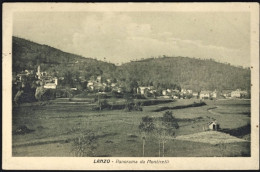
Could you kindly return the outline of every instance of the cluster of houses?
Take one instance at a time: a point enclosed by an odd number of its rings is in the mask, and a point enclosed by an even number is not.
[[[92,77],[91,78],[88,82],[87,80],[87,86],[88,90],[94,91],[95,90],[99,91],[97,92],[104,91],[111,91],[113,89],[118,89],[116,90],[120,92],[120,90],[116,83],[111,82],[111,80],[110,79],[106,79],[104,82],[102,76],[97,76],[96,78]]]
[[[219,92],[215,90],[216,91],[201,91],[199,94],[200,99],[208,99],[225,98],[244,98],[248,96],[248,92],[244,90],[238,89],[236,90],[225,90],[219,91]]]
[[[41,86],[47,89],[56,89],[58,84],[58,78],[50,75],[49,76],[47,72],[41,72],[40,66],[38,66],[36,74],[34,70],[27,70],[23,71],[15,76],[13,78],[13,82],[15,85],[20,84],[23,88],[25,84],[27,82],[35,82],[36,85]]]
[[[27,70],[23,71],[20,73],[14,76],[13,75],[13,80],[14,84],[23,83],[27,81],[35,79],[34,72],[33,70]]]
[[[215,89],[214,91],[201,91],[199,94],[200,99],[212,99],[210,98],[216,99],[218,97],[218,93]]]
[[[213,91],[203,90],[199,92],[194,91],[190,89],[180,89],[182,90],[174,89],[170,89],[158,90],[152,86],[141,86],[136,89],[136,93],[142,95],[155,95],[163,97],[161,98],[184,99],[190,98],[207,99],[215,99],[220,97],[229,98],[241,98],[248,94],[247,91],[241,90],[240,89],[234,90],[227,90],[219,91],[215,90]],[[26,70],[16,75],[16,79],[14,79],[15,85],[18,82],[22,83],[30,79],[36,81],[36,84],[41,86],[47,89],[57,89],[59,79],[63,80],[61,78],[53,77],[46,72],[42,72],[40,66],[38,66],[36,74],[33,70]],[[122,93],[124,89],[121,85],[108,79],[103,80],[102,76],[98,76],[95,78],[93,77],[88,81],[86,86],[88,90],[102,92],[107,92],[114,91],[120,93]]]
[[[56,89],[58,85],[58,79],[57,77],[53,77],[46,72],[41,72],[40,66],[38,66],[36,76],[38,77],[38,81],[37,79],[36,83],[42,86],[47,89]]]
[[[220,95],[224,98],[243,98],[248,97],[248,93],[249,94],[247,91],[239,89],[235,89],[237,90],[222,90]]]

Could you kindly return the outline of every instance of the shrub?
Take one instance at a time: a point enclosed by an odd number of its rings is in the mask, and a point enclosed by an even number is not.
[[[178,129],[179,127],[178,122],[177,124],[177,119],[173,116],[171,111],[166,111],[163,115],[162,120],[163,124],[167,127],[169,128],[173,128]]]
[[[102,110],[106,108],[110,108],[110,106],[107,101],[106,99],[104,100],[99,100],[97,101],[97,105],[96,106],[91,109],[93,110]]]
[[[75,156],[81,157],[85,157],[90,156],[90,157],[95,156],[95,152],[94,151],[97,147],[96,141],[96,137],[94,133],[92,131],[88,131],[84,133],[84,134],[73,140],[72,149],[73,153],[74,151]]]

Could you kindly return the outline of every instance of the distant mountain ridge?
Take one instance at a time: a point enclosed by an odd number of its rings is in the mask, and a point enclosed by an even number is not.
[[[190,89],[198,91],[203,90],[213,90],[238,89],[250,90],[250,78],[251,74],[249,68],[243,68],[217,62],[213,60],[202,60],[194,58],[182,57],[173,57],[151,58],[138,61],[129,62],[118,66],[114,64],[90,58],[87,58],[69,53],[64,52],[55,48],[45,45],[38,44],[18,37],[13,37],[13,71],[17,73],[26,69],[36,69],[37,65],[41,64],[43,70],[57,71],[62,75],[60,71],[68,70],[73,71],[78,75],[86,76],[86,80],[92,75],[101,75],[108,78],[122,82],[136,81],[139,86],[153,86],[157,88],[166,88],[179,86],[182,88]]]

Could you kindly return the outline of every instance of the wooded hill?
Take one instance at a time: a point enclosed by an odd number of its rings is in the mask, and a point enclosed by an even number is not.
[[[163,87],[168,87],[168,85],[178,84],[181,88],[190,89],[198,91],[203,90],[214,90],[239,89],[237,88],[249,90],[250,88],[250,68],[245,68],[232,66],[229,64],[225,64],[217,62],[213,60],[202,60],[193,58],[183,57],[165,57],[160,58],[152,58],[134,62],[126,63],[119,67],[119,71],[120,70],[124,71],[124,73],[128,73],[142,85],[152,85],[156,87],[162,86]]]
[[[36,70],[38,65],[41,65],[41,70],[46,71],[50,73],[56,73],[57,75],[64,76],[68,71],[74,75],[79,75],[86,76],[87,79],[93,75],[97,75],[109,73],[115,70],[115,66],[114,64],[101,61],[91,58],[86,58],[75,54],[67,53],[49,46],[45,45],[38,44],[18,37],[13,37],[12,47],[13,46],[12,52],[13,54],[13,71],[18,73],[26,69],[32,70]]]
[[[204,90],[209,90],[242,89],[250,90],[250,69],[248,68],[236,67],[229,64],[220,63],[213,60],[203,60],[194,58],[182,57],[168,57],[164,56],[160,58],[151,58],[143,60],[126,63],[120,66],[90,58],[87,58],[69,53],[64,52],[46,45],[39,44],[17,37],[13,37],[13,71],[18,73],[26,69],[32,69],[36,70],[37,65],[41,64],[41,69],[55,74],[59,76],[63,76],[68,75],[68,71],[71,75],[84,76],[87,80],[92,76],[102,75],[105,78],[109,78],[118,82],[129,84],[134,81],[139,86],[153,86],[156,88],[175,88],[180,89],[180,87],[197,91]]]

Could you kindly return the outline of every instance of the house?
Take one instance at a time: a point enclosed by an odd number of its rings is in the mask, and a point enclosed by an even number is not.
[[[178,99],[178,97],[177,96],[173,96],[173,99]]]
[[[144,95],[149,89],[150,91],[150,87],[139,87],[138,92],[139,93],[142,95]]]
[[[248,96],[248,92],[246,91],[241,91],[241,98],[245,98],[244,97]]]
[[[124,89],[122,87],[118,87],[117,90],[118,93],[122,93]]]
[[[96,82],[101,83],[102,76],[101,78],[101,76],[97,76],[97,78]]]
[[[161,96],[158,98],[169,99],[173,97],[171,97],[166,95],[165,96]]]
[[[104,86],[102,83],[94,82],[93,85],[92,85],[87,88],[91,88],[90,89],[99,91],[104,90],[105,87]]]
[[[167,90],[162,90],[162,95],[165,96],[167,95]]]
[[[179,93],[179,90],[175,89],[171,91],[174,93]]]
[[[232,91],[231,93],[231,97],[234,98],[240,98],[241,96],[241,90],[239,89],[235,90],[237,91]]]
[[[90,90],[94,90],[94,82],[88,82],[87,84],[87,88],[92,89]]]
[[[17,76],[17,80],[21,82],[26,80],[27,79],[27,75],[23,73],[22,74],[18,74]]]
[[[192,93],[193,97],[198,97],[198,92],[194,92]]]
[[[58,85],[58,78],[56,76],[54,79],[55,84]]]
[[[194,92],[191,90],[187,90],[188,93],[191,94]]]
[[[181,89],[181,92],[185,94],[186,94],[187,90],[185,89]]]
[[[217,91],[216,90],[212,92],[211,95],[212,98],[217,98]]]
[[[114,87],[118,84],[115,83],[111,83],[111,87]]]
[[[232,90],[222,90],[221,93],[222,96],[226,98],[231,97],[231,94]]]
[[[48,83],[44,85],[44,88],[49,89],[56,89],[57,85],[54,83]]]
[[[31,70],[27,70],[27,68],[25,71],[26,75],[33,75],[33,72],[35,71]]]
[[[167,89],[167,92],[170,93],[173,91],[171,89]]]
[[[200,99],[209,99],[210,97],[210,91],[201,91],[200,94]]]
[[[108,84],[111,84],[111,79],[108,79],[106,80]]]
[[[216,122],[218,121],[213,121],[209,123],[208,122],[208,126],[209,130],[215,130],[216,131],[220,129],[220,125]]]

